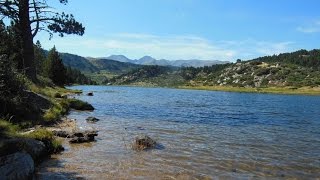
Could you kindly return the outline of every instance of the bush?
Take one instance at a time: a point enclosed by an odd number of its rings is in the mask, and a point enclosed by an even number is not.
[[[0,108],[0,116],[14,115],[16,111],[16,107],[23,103],[22,98],[23,91],[24,87],[22,81],[21,83],[17,77],[17,73],[14,72],[10,63],[6,56],[2,55],[0,55],[0,103],[2,108]]]
[[[86,102],[80,101],[82,100],[74,99],[68,99],[70,109],[71,108],[77,110],[94,110],[94,107],[90,104]]]
[[[268,68],[259,68],[261,69],[257,69],[255,72],[256,75],[259,76],[266,75],[270,73],[270,69]]]

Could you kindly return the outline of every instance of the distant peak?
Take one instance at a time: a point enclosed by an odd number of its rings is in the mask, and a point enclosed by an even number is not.
[[[148,56],[144,56],[138,60],[157,60],[152,57],[147,55]]]
[[[123,55],[110,55],[112,56],[108,56],[107,59],[115,60],[117,61],[124,62],[128,62],[132,60]]]

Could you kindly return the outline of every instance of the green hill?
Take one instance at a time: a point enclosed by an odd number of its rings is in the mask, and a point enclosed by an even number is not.
[[[120,85],[131,85],[152,86],[157,86],[168,87],[172,86],[181,85],[185,82],[183,78],[180,74],[178,70],[180,68],[166,66],[150,65],[146,65],[136,69],[135,69],[129,72],[113,78],[109,81],[113,84]]]
[[[64,65],[69,66],[74,69],[77,69],[83,72],[95,72],[99,70],[99,69],[90,63],[89,60],[83,57],[77,55],[66,53],[60,53],[60,55],[64,64]]]
[[[136,69],[141,67],[144,65],[139,65],[126,62],[121,62],[113,60],[107,59],[90,59],[89,62],[99,70],[103,70],[112,73],[119,74],[126,73],[134,69]]]
[[[295,52],[257,58],[249,61],[216,65],[194,68],[195,67],[190,67],[171,69],[167,67],[155,66],[144,67],[122,75],[113,79],[113,83],[118,84],[123,84],[146,85],[150,84],[154,86],[159,86],[168,85],[177,86],[182,84],[192,86],[227,86],[255,88],[270,87],[284,87],[291,86],[296,87],[309,86],[314,87],[320,85],[320,50],[313,50],[311,51],[301,50]]]

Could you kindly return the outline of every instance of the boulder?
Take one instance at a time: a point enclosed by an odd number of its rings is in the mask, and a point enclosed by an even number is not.
[[[24,142],[24,146],[23,150],[24,150],[29,154],[30,154],[35,161],[39,161],[42,158],[48,155],[48,150],[43,142],[33,139],[26,139],[22,142]]]
[[[8,139],[4,141],[2,141],[1,146],[1,150],[0,155],[6,155],[9,153],[14,153],[20,151],[24,151],[31,155],[34,160],[37,161],[44,157],[48,155],[48,150],[43,142],[33,139],[15,138],[13,139]]]
[[[18,153],[11,154],[6,156],[0,157],[0,179],[4,179],[13,180],[17,179],[22,180],[32,179],[32,178],[34,171],[34,162],[31,156],[28,154],[24,152],[16,152]]]
[[[156,144],[156,141],[155,141],[148,136],[146,135],[141,135],[137,137],[136,137],[133,145],[133,149],[136,150],[143,150],[151,148],[154,148]]]
[[[91,123],[95,123],[95,122],[99,121],[99,119],[94,117],[89,117],[85,119],[87,120],[86,121]]]
[[[53,130],[55,131],[52,131],[55,136],[66,138],[70,138],[74,137],[73,133],[65,131],[61,131],[63,130],[59,131]]]
[[[87,92],[87,96],[93,96],[93,92],[89,92],[88,94]]]

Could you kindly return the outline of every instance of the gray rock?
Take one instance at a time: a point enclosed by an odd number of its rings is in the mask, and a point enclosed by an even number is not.
[[[85,119],[87,120],[86,121],[91,123],[95,123],[95,122],[99,121],[99,119],[94,117],[89,117]]]
[[[15,138],[13,139],[8,139],[1,142],[1,148],[3,152],[0,153],[0,155],[6,155],[9,153],[14,153],[18,151],[24,151],[31,155],[34,160],[37,161],[44,157],[48,155],[48,151],[44,143],[40,141],[33,139]]]
[[[16,152],[18,153],[11,154],[6,156],[0,157],[0,179],[7,180],[24,180],[31,179],[33,175],[34,171],[34,162],[32,158],[29,154],[22,152]]]
[[[71,143],[79,143],[90,142],[94,141],[94,137],[98,135],[96,131],[85,131],[83,132],[77,132],[73,134],[75,136],[70,140],[68,141]]]
[[[44,143],[40,141],[32,139],[25,139],[24,141],[24,145],[25,145],[23,149],[32,156],[32,158],[36,161],[37,161],[44,157],[48,155],[48,151]]]
[[[53,130],[55,131],[52,131],[55,136],[66,138],[73,138],[74,137],[73,133],[65,131],[61,131],[63,130],[59,131]]]
[[[141,135],[137,137],[136,136],[135,141],[133,145],[133,149],[136,150],[143,150],[151,148],[154,148],[156,144],[156,141],[155,141],[148,136],[146,135]]]

